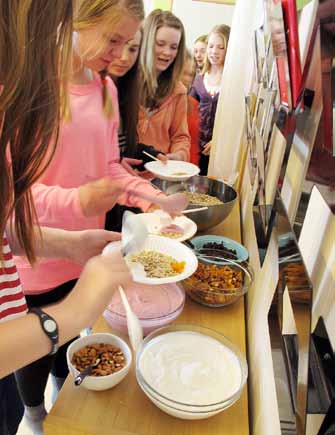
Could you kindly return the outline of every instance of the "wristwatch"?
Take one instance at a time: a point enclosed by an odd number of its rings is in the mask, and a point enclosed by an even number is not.
[[[29,314],[30,313],[36,314],[39,318],[41,326],[44,332],[48,337],[51,342],[52,349],[49,355],[54,355],[57,351],[59,347],[59,342],[58,326],[56,322],[53,318],[38,307],[33,307],[28,310]]]

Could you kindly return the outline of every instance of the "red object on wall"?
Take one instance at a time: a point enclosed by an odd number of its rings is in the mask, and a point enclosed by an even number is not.
[[[281,0],[282,2],[283,15],[286,32],[287,43],[287,47],[289,62],[290,77],[292,97],[292,104],[293,108],[296,108],[299,102],[299,98],[302,90],[301,87],[302,78],[300,54],[297,13],[296,0]]]

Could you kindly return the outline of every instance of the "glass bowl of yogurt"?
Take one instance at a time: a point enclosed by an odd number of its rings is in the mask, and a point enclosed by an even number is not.
[[[239,399],[247,380],[248,371],[246,359],[235,345],[219,332],[201,326],[190,324],[174,324],[159,329],[148,335],[142,343],[137,354],[136,363],[136,376],[139,386],[151,401],[164,412],[177,418],[194,420],[208,418],[221,412]]]
[[[185,301],[185,292],[177,283],[158,285],[154,286],[136,283],[133,283],[124,288],[129,303],[133,311],[139,319],[145,336],[154,330],[160,328],[169,324],[177,318],[181,313],[184,307]],[[103,314],[107,322],[116,330],[123,334],[128,334],[126,315],[124,307],[119,292],[114,292],[111,302]]]

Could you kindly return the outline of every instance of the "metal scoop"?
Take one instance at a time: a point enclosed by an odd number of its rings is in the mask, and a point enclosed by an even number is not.
[[[97,358],[93,364],[89,366],[85,369],[79,374],[75,377],[74,382],[75,386],[78,386],[82,383],[86,376],[89,376],[95,366],[96,367],[100,362],[100,358]]]

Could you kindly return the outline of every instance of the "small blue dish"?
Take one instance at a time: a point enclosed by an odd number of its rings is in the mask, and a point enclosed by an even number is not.
[[[195,237],[190,240],[191,244],[195,247],[194,252],[199,259],[207,263],[221,264],[225,263],[229,264],[229,259],[225,260],[224,258],[220,259],[211,253],[211,247],[208,251],[208,255],[196,251],[202,248],[205,244],[210,243],[214,243],[223,244],[227,249],[236,251],[236,257],[231,261],[242,262],[247,261],[249,257],[248,250],[244,246],[237,242],[231,239],[222,236],[210,235],[204,235]],[[211,260],[211,256],[216,257]]]

